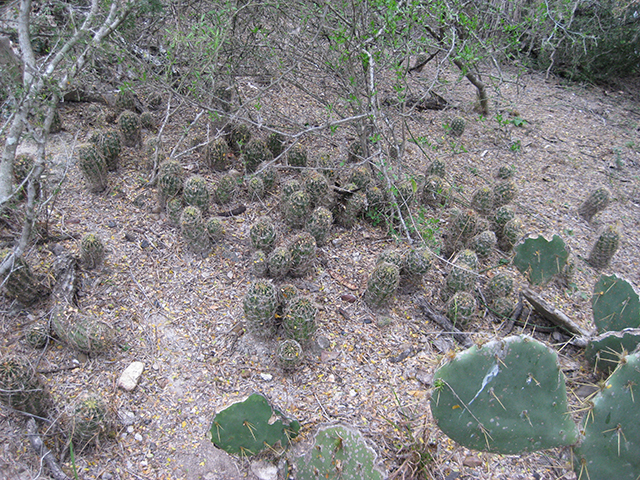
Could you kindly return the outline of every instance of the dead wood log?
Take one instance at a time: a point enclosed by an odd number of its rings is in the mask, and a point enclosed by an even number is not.
[[[449,319],[442,315],[435,313],[427,301],[427,300],[422,297],[416,301],[426,317],[436,323],[445,330],[446,333],[450,333],[456,341],[466,348],[469,348],[475,344],[461,331],[455,327]]]
[[[28,438],[32,447],[38,456],[44,461],[50,472],[52,477],[56,480],[72,480],[64,472],[58,464],[50,450],[46,448],[37,430],[37,426],[35,421],[33,418],[29,418],[26,425]]]
[[[569,333],[577,337],[571,343],[576,346],[585,347],[587,343],[587,339],[591,336],[590,332],[580,326],[558,309],[544,300],[538,295],[530,289],[525,289],[523,292],[524,297],[541,316],[550,321]]]

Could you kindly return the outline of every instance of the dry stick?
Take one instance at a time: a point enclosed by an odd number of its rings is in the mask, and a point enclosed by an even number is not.
[[[474,344],[463,332],[458,329],[444,316],[436,314],[429,305],[426,299],[419,297],[418,302],[419,306],[422,310],[425,316],[435,322],[445,330],[445,332],[451,333],[454,339],[466,348],[472,347]]]
[[[522,292],[524,296],[538,313],[546,319],[552,322],[568,332],[576,336],[570,343],[576,346],[585,347],[587,343],[587,339],[591,336],[590,332],[583,328],[573,321],[562,312],[544,300],[530,289],[526,289]]]
[[[37,426],[34,419],[30,418],[26,425],[28,438],[32,447],[38,456],[45,462],[51,473],[52,477],[56,480],[72,480],[64,472],[57,463],[57,462],[52,453],[45,446],[37,431]]]

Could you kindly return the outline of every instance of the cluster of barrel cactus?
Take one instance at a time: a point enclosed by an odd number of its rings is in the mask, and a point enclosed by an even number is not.
[[[46,417],[46,413],[51,404],[51,399],[40,376],[34,371],[29,362],[22,358],[11,356],[4,356],[0,361],[0,401],[6,405],[17,410],[41,417]]]

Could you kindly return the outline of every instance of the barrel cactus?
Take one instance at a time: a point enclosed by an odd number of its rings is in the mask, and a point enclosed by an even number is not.
[[[243,309],[246,321],[245,325],[248,331],[258,338],[266,339],[271,337],[275,334],[276,328],[276,323],[275,314],[277,306],[277,298],[276,289],[270,281],[266,280],[255,280],[250,286],[243,300]]]
[[[140,147],[142,143],[140,117],[132,111],[126,110],[120,114],[117,120],[118,127],[122,136],[123,142],[124,145],[130,147]]]
[[[360,191],[356,191],[347,197],[343,205],[338,209],[336,217],[337,223],[343,227],[349,229],[354,227],[358,219],[365,211],[367,204],[366,194]],[[349,190],[357,190],[357,187],[353,184],[348,184],[345,188]]]
[[[477,276],[475,272],[478,262],[476,254],[470,250],[464,250],[457,255],[453,262],[453,266],[446,279],[446,285],[442,292],[443,299],[448,299],[456,293],[462,291],[470,291],[474,288]]]
[[[371,172],[367,166],[368,165],[357,165],[352,168],[349,174],[349,178],[347,183],[352,183],[361,189],[366,189],[368,185],[372,182]]]
[[[276,247],[269,255],[267,260],[268,262],[268,266],[269,276],[276,279],[284,277],[289,273],[291,266],[291,254],[288,248],[282,246],[280,247]]]
[[[503,228],[501,235],[498,238],[498,244],[501,250],[508,252],[517,244],[524,234],[524,229],[522,221],[517,216],[506,223]]]
[[[190,248],[197,253],[204,253],[208,251],[210,247],[210,241],[200,209],[193,206],[186,206],[182,212],[180,219],[180,225],[182,234]]]
[[[108,187],[107,166],[105,159],[99,152],[96,146],[91,143],[86,143],[78,146],[76,150],[78,165],[88,185],[89,190],[93,193],[101,193]]]
[[[319,206],[326,202],[330,190],[326,178],[316,170],[309,170],[305,172],[303,180],[304,189],[309,196],[310,202],[312,206]]]
[[[449,130],[449,134],[455,137],[461,137],[464,132],[466,125],[466,123],[464,119],[460,117],[456,117],[450,121],[449,126],[448,124]]]
[[[287,153],[287,165],[291,167],[303,168],[307,166],[307,153],[305,148],[299,144],[295,144]]]
[[[311,211],[311,200],[309,195],[304,189],[291,194],[284,205],[284,221],[292,228],[302,228],[307,223],[310,211]]]
[[[317,246],[323,246],[326,242],[330,234],[333,221],[333,215],[330,210],[324,207],[318,207],[313,212],[310,220],[306,228],[309,233],[315,238]]]
[[[422,190],[422,203],[431,207],[436,208],[446,205],[449,194],[445,183],[442,177],[434,175],[431,175],[426,178],[425,184]]]
[[[595,215],[606,208],[609,204],[611,200],[611,192],[605,187],[600,187],[589,194],[588,198],[578,207],[578,213],[582,218],[588,222],[590,222]]]
[[[232,155],[231,150],[225,139],[220,137],[213,140],[207,144],[204,150],[204,161],[208,167],[214,171],[222,172],[227,170],[231,167],[230,162]]]
[[[136,100],[134,92],[128,88],[120,88],[115,97],[115,106],[116,110],[119,114],[126,110],[131,111],[135,111],[136,107]]]
[[[117,131],[113,129],[109,129],[107,130],[95,132],[90,138],[90,142],[94,144],[99,152],[105,160],[107,169],[109,171],[116,171],[118,166],[118,159],[121,152],[121,144],[120,137]]]
[[[46,346],[50,339],[50,331],[48,322],[38,322],[33,324],[29,327],[25,333],[25,339],[27,344],[36,349],[41,349]]]
[[[489,281],[487,286],[486,295],[489,300],[502,297],[508,297],[513,292],[514,280],[507,272],[502,272],[493,276]]]
[[[144,159],[140,166],[147,170],[154,170],[156,166],[166,160],[166,156],[163,149],[163,144],[155,137],[149,137],[143,142]]]
[[[212,243],[216,243],[220,241],[224,236],[225,232],[223,223],[219,219],[212,217],[206,221],[205,226],[208,235]]]
[[[145,129],[151,132],[156,132],[157,128],[156,121],[152,113],[148,111],[145,111],[140,114],[140,124],[141,128]]]
[[[404,253],[400,249],[391,247],[385,249],[377,256],[376,261],[376,265],[377,265],[383,262],[387,262],[396,265],[398,269],[402,269],[404,265],[405,261]]]
[[[280,176],[277,168],[272,165],[270,165],[263,168],[258,174],[262,180],[264,186],[265,192],[271,192],[275,190],[279,186],[280,180]]]
[[[106,402],[101,396],[95,393],[89,393],[85,392],[77,398],[71,415],[69,420],[70,436],[72,438],[75,448],[79,451],[85,448],[88,444],[98,441],[99,437],[108,433],[111,426],[110,412]]]
[[[267,256],[264,251],[260,250],[255,250],[251,256],[251,268],[252,274],[256,277],[266,277],[268,273],[268,260]]]
[[[274,248],[277,238],[277,230],[272,219],[268,217],[261,217],[250,227],[249,236],[251,245],[254,249],[269,252]]]
[[[85,268],[90,269],[97,268],[104,261],[105,253],[104,245],[100,237],[94,233],[88,233],[82,238],[80,248],[80,254],[82,262]]]
[[[210,197],[207,182],[204,177],[197,175],[193,175],[184,181],[183,192],[183,198],[185,203],[199,208],[204,214],[209,210]]]
[[[426,247],[419,247],[417,248],[411,248],[404,252],[402,256],[401,271],[401,275],[414,276],[421,276],[427,273],[427,272],[431,267],[434,261],[434,256],[430,249]]]
[[[166,160],[160,164],[157,180],[160,195],[163,205],[169,200],[177,196],[182,191],[184,179],[184,171],[182,166],[178,160]]]
[[[242,147],[243,155],[243,161],[245,169],[247,173],[252,173],[256,171],[262,162],[272,161],[273,157],[271,152],[264,141],[260,139],[254,138]]]
[[[235,197],[237,190],[237,184],[235,176],[230,174],[226,174],[219,179],[214,188],[215,192],[216,201],[221,204],[227,204],[231,202]]]
[[[594,268],[599,269],[606,268],[617,251],[620,244],[620,233],[617,227],[613,225],[609,225],[601,232],[596,242],[593,246],[589,256],[588,261]]]
[[[304,296],[297,296],[290,301],[284,312],[282,319],[283,328],[286,336],[303,344],[309,340],[315,331],[316,327],[315,320],[318,312],[317,308],[310,299]]]
[[[514,181],[509,179],[500,182],[494,186],[493,191],[493,203],[495,207],[499,207],[510,203],[517,197],[518,189]]]
[[[287,339],[280,342],[278,345],[276,353],[276,360],[279,366],[284,370],[292,370],[298,367],[302,362],[304,358],[304,352],[302,347],[295,339]]]
[[[376,265],[368,280],[364,298],[367,305],[373,308],[382,307],[390,301],[399,285],[400,277],[400,272],[398,267],[391,263],[384,261]]]
[[[24,305],[29,306],[42,299],[48,293],[48,289],[37,279],[26,260],[20,257],[14,257],[13,265],[9,271],[5,273],[3,277],[0,277],[0,284],[3,284],[9,297],[14,298]],[[0,265],[13,252],[10,248],[6,248],[0,251]]]
[[[267,148],[270,150],[273,157],[277,157],[283,152],[284,148],[284,136],[277,132],[272,132],[267,136],[266,141]]]
[[[474,192],[471,203],[472,208],[481,214],[486,215],[492,213],[494,205],[494,193],[492,189],[488,187],[481,187]]]
[[[471,293],[464,291],[460,291],[455,293],[447,303],[446,308],[446,314],[450,321],[456,326],[466,326],[475,314],[476,306],[476,301]]]
[[[497,244],[497,237],[493,231],[488,230],[482,232],[474,237],[471,241],[469,246],[476,253],[479,258],[487,258],[495,248]]]
[[[237,153],[241,152],[243,147],[248,144],[252,137],[251,131],[250,131],[248,126],[244,124],[235,124],[231,126],[230,133],[228,138],[228,142],[231,148]]]
[[[14,409],[42,417],[46,417],[47,411],[51,404],[51,399],[40,377],[31,366],[30,362],[25,359],[14,356],[5,356],[0,361],[0,402]]]
[[[317,247],[315,239],[309,232],[304,232],[295,236],[289,243],[288,248],[291,256],[290,275],[296,277],[301,277],[307,274],[312,268],[316,258],[316,249]]]
[[[247,189],[249,196],[252,200],[257,200],[263,198],[265,194],[265,188],[263,179],[259,176],[255,175],[249,178],[246,184]]]
[[[180,227],[180,218],[183,209],[185,205],[181,197],[175,197],[167,202],[166,207],[166,215],[172,225]]]
[[[499,236],[501,235],[505,225],[508,221],[512,220],[516,215],[515,208],[511,205],[505,205],[496,209],[492,219],[491,225],[491,229]]]

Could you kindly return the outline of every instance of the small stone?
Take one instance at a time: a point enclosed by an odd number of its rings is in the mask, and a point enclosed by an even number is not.
[[[133,433],[134,431],[134,427],[132,426],[128,426],[127,431],[129,433]]]
[[[141,440],[142,442],[143,438],[141,434],[140,433],[136,433],[134,436],[135,440],[140,442]]]
[[[351,303],[353,303],[357,301],[357,299],[354,295],[350,294],[344,294],[340,296],[341,300]]]
[[[155,214],[159,214],[162,213],[162,207],[158,206],[156,206],[150,211]]]
[[[263,460],[259,460],[251,463],[251,471],[258,479],[263,480],[277,480],[278,476],[278,471],[277,467]]]
[[[330,344],[330,342],[326,337],[322,336],[318,336],[317,339],[317,343],[319,347],[320,348],[324,350],[325,349],[329,348]]]
[[[123,372],[120,377],[117,384],[119,388],[121,388],[126,391],[132,391],[137,385],[141,375],[144,369],[144,363],[137,361],[131,363]]]
[[[482,460],[475,456],[468,456],[463,460],[463,465],[472,468],[476,468],[482,465]]]
[[[134,413],[130,411],[124,410],[125,411],[120,411],[118,414],[120,421],[124,426],[130,426],[134,424],[135,422],[135,415]]]
[[[106,225],[110,228],[116,228],[117,226],[117,222],[114,220],[107,220]]]
[[[271,381],[273,379],[273,375],[269,374],[261,373],[260,376],[264,381]]]

